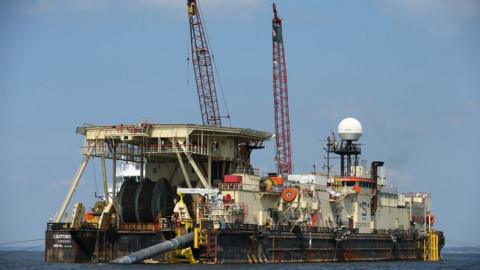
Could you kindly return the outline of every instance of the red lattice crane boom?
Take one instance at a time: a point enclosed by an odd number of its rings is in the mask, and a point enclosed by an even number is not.
[[[291,140],[288,99],[288,90],[286,66],[285,51],[282,33],[282,20],[278,17],[275,2],[273,5],[272,33],[273,49],[273,84],[274,104],[275,126],[276,154],[275,159],[277,168],[277,172],[281,175],[291,174],[293,169],[292,163],[291,144]]]
[[[212,63],[212,57],[207,43],[207,39],[203,25],[201,16],[198,4],[196,0],[187,0],[187,7],[189,19],[191,47],[191,57],[194,70],[198,95],[203,124],[213,126],[221,126],[221,118],[218,103]]]

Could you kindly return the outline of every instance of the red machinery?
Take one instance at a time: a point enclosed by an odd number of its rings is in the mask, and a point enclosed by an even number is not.
[[[273,48],[273,83],[274,103],[275,125],[276,154],[275,158],[278,174],[282,175],[291,174],[293,169],[292,163],[290,123],[289,118],[288,91],[286,67],[285,51],[282,33],[282,21],[277,14],[276,5],[273,4],[272,34]]]
[[[198,4],[196,0],[187,0],[187,4],[190,28],[191,49],[192,63],[193,64],[196,81],[198,95],[202,117],[203,124],[213,126],[221,126],[221,118],[218,103],[212,63],[212,57],[207,43],[207,39],[203,25]]]

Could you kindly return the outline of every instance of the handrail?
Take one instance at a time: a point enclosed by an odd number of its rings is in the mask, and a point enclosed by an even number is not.
[[[260,191],[259,185],[255,185],[239,183],[220,183],[219,185],[219,189],[222,190],[239,190],[258,191],[256,192]]]
[[[168,144],[149,144],[145,146],[145,153],[149,154],[160,153],[176,153],[181,147],[180,145]],[[195,154],[206,155],[210,154],[209,153],[209,148],[207,145],[203,145],[195,144],[187,143],[189,144],[184,144],[185,148],[186,148],[187,152]]]

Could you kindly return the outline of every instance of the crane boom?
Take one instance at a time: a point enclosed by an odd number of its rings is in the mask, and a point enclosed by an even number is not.
[[[278,17],[275,3],[273,3],[272,35],[273,49],[273,84],[274,104],[275,126],[276,153],[275,158],[277,168],[277,172],[281,175],[291,174],[293,168],[292,164],[291,143],[290,123],[289,118],[288,91],[285,52],[282,31],[282,20]]]
[[[213,126],[221,126],[221,118],[218,103],[212,63],[212,57],[207,42],[207,40],[201,17],[199,8],[196,0],[187,0],[187,7],[189,19],[192,63],[194,70],[199,101],[203,124]]]

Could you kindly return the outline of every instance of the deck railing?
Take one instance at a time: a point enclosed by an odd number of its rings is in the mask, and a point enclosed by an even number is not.
[[[183,152],[183,149],[181,145],[176,146],[172,144],[165,144],[161,145],[147,145],[144,150],[146,154],[168,154],[175,153],[178,151]],[[187,152],[191,154],[206,155],[210,154],[209,153],[209,149],[206,145],[188,144],[186,146],[185,144],[186,152]]]

